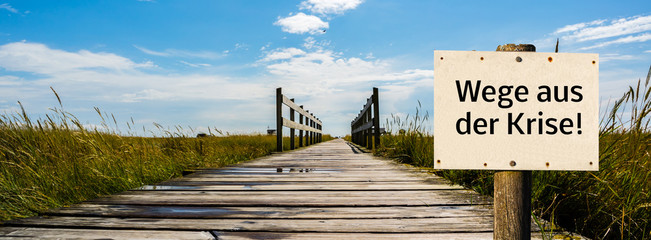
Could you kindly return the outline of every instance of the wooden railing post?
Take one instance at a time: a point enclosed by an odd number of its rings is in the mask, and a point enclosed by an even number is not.
[[[378,88],[374,87],[373,90],[372,100],[373,108],[373,119],[374,139],[375,137],[374,146],[376,150],[380,145],[380,127],[379,120],[380,122],[379,109],[379,93]]]
[[[303,130],[299,130],[299,147],[303,147]],[[299,122],[302,126],[303,124],[303,115],[301,114],[299,114]],[[303,109],[303,105],[298,106],[302,109]]]
[[[316,136],[315,132],[310,132],[310,144],[314,144],[315,143],[314,138]],[[309,127],[314,127],[316,126],[316,122],[314,121],[312,121],[312,125]],[[314,114],[311,114],[310,112],[310,116],[314,117]]]
[[[294,128],[290,128],[290,150],[294,150],[295,148],[295,130]],[[293,121],[295,120],[294,111],[296,111],[292,108],[290,108],[290,120]],[[295,99],[293,98],[291,100],[293,103]]]
[[[283,123],[282,116],[282,108],[283,102],[282,89],[277,87],[276,92],[276,116],[277,124],[276,128],[277,142],[277,149],[278,153],[283,151],[282,132]]]
[[[299,130],[298,141],[299,147],[310,145],[321,141],[322,131],[322,122],[313,114],[304,109],[302,105],[300,106],[295,103],[295,99],[291,99],[285,96],[283,96],[281,88],[276,88],[276,117],[277,125],[276,123],[277,143],[277,151],[281,152],[283,149],[283,127],[287,127],[290,128],[289,134],[290,136],[289,149],[296,149],[296,130]],[[289,106],[289,119],[282,117],[282,109],[283,105]],[[296,122],[296,112],[299,116],[299,122]]]
[[[373,131],[372,127],[366,131],[367,133],[367,138],[366,136],[367,143],[366,141],[366,146],[368,149],[372,149],[373,147],[373,142],[372,136],[373,138],[372,129]],[[367,117],[365,121],[365,123],[371,122],[372,120],[372,111],[367,111]],[[367,101],[372,99],[368,98]]]
[[[494,239],[507,239],[512,240],[531,239],[531,171],[496,171],[494,175]],[[497,46],[497,51],[528,51],[535,52],[535,45],[523,44],[518,45],[512,44]]]
[[[306,136],[307,134],[306,139],[306,144],[307,146],[311,145],[311,136],[312,132],[311,131],[307,131]],[[311,126],[313,122],[313,121],[311,118],[308,122],[307,126]],[[309,114],[309,111],[306,112]]]
[[[379,89],[374,87],[372,96],[366,99],[364,106],[355,119],[351,123],[351,141],[354,143],[370,149],[378,148],[380,142],[379,108],[378,99],[379,99],[378,90]]]

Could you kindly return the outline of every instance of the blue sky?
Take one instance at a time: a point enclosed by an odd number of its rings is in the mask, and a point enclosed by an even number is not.
[[[540,3],[473,1],[399,1],[377,0],[217,1],[126,0],[118,1],[0,1],[0,112],[12,113],[20,110],[17,101],[21,101],[29,114],[42,117],[58,104],[49,87],[53,87],[63,99],[64,108],[89,126],[98,126],[101,120],[94,107],[115,116],[121,131],[126,132],[126,121],[137,123],[133,134],[152,135],[141,128],[155,129],[153,122],[172,128],[179,126],[199,132],[212,128],[233,133],[261,133],[275,125],[275,87],[282,87],[285,94],[304,105],[324,122],[324,132],[344,136],[350,129],[349,125],[376,86],[380,89],[382,121],[391,115],[404,116],[414,113],[420,100],[423,111],[433,112],[433,50],[465,50],[494,51],[497,45],[509,43],[533,43],[539,52],[553,52],[556,38],[560,38],[560,52],[600,53],[600,96],[603,101],[620,96],[628,86],[645,77],[651,63],[651,1],[547,1]]]

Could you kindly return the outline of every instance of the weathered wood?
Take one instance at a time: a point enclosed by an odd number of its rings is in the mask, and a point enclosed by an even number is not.
[[[282,152],[283,150],[283,124],[282,109],[283,101],[282,88],[277,88],[276,91],[276,144],[277,142],[276,151],[278,152]]]
[[[494,239],[523,239],[531,239],[531,171],[496,171],[494,175],[494,208],[495,212]],[[497,51],[528,51],[535,52],[535,46],[530,44],[522,44],[518,45],[512,44],[505,44],[497,47]]]
[[[317,118],[302,107],[293,102],[295,100],[283,95],[281,88],[276,88],[276,123],[277,143],[276,152],[283,152],[282,143],[283,138],[282,129],[285,126],[290,128],[290,150],[294,150],[295,146],[295,130],[299,128],[302,136],[302,131],[306,131],[306,138],[310,140],[305,142],[307,146],[313,143],[313,136],[321,133],[320,127],[322,122]],[[282,118],[282,111],[283,105],[287,105],[290,109],[290,119]],[[294,115],[295,112],[299,113],[300,123],[295,122]],[[302,124],[303,117],[305,117],[305,124]],[[300,145],[302,145],[302,140]]]
[[[303,116],[305,116],[313,121],[320,123],[322,122],[302,108],[293,101],[287,97],[283,95],[283,104],[287,105],[289,108],[293,109]]]
[[[303,233],[281,232],[276,232],[272,233],[268,232],[213,232],[222,240],[239,240],[262,239],[286,239],[291,240],[302,239],[319,240],[342,239],[352,240],[363,239],[383,240],[406,239],[431,239],[444,240],[448,239],[453,240],[492,240],[493,236],[491,232],[479,233],[398,233],[400,234],[392,233]],[[570,234],[556,233],[550,235],[543,238],[541,233],[532,234],[532,239],[556,239],[579,240],[587,239],[580,236]]]
[[[526,230],[531,228],[531,171],[496,171],[494,175],[494,197],[495,225],[494,234],[495,239],[530,239],[530,231]]]
[[[299,143],[299,147],[303,147],[303,132],[304,130],[299,129],[299,138],[298,136]],[[302,125],[303,125],[303,121],[304,117],[302,114],[299,114],[299,124]],[[302,109],[303,109],[303,105],[300,105],[299,108]]]
[[[290,128],[290,150],[294,150],[295,148],[295,128]],[[290,121],[293,123],[295,123],[295,116],[294,112],[295,112],[294,108],[290,108]],[[289,100],[293,103],[294,101],[294,99],[293,98]]]
[[[116,230],[94,229],[57,228],[44,228],[0,227],[0,230],[4,232],[2,239],[95,239],[167,239],[190,240],[215,239],[209,231],[163,231],[141,230]]]
[[[61,227],[70,226],[113,229],[171,230],[194,230],[201,231],[207,229],[218,231],[261,231],[284,232],[342,232],[353,233],[357,232],[392,233],[420,233],[424,232],[437,233],[472,232],[489,232],[493,229],[492,218],[488,216],[452,218],[418,218],[396,219],[183,219],[129,218],[84,217],[46,216],[44,217],[22,219],[11,223],[11,226],[50,227]]]
[[[368,111],[371,106],[373,102],[372,103],[372,98],[367,98],[367,100],[366,104],[365,104],[360,112],[360,114],[352,121],[355,122],[363,117],[363,115],[361,113]]]
[[[380,134],[379,111],[379,92],[378,88],[374,87],[373,90],[372,100],[374,104],[373,109],[373,116],[374,116],[373,121],[373,125],[374,133],[373,131],[374,139],[374,148],[378,148],[380,145]]]
[[[322,240],[338,239],[357,240],[366,239],[381,240],[410,239],[429,239],[444,240],[448,239],[459,240],[475,240],[492,239],[492,233],[488,232],[489,233],[403,233],[399,234],[391,233],[301,233],[283,232],[279,233],[257,232],[217,232],[214,234],[218,236],[220,240],[239,240],[262,239],[284,239],[295,240],[299,239]]]
[[[357,133],[363,131],[365,131],[372,127],[374,123],[373,122],[372,120],[361,125],[353,130],[352,133]]]
[[[291,120],[285,119],[287,118],[282,118],[282,125],[293,129],[297,129],[304,130],[310,132],[321,132],[318,129],[304,125],[297,123]]]
[[[264,192],[258,191],[235,192],[227,191],[206,191],[202,192],[190,191],[168,191],[164,192],[152,191],[132,191],[91,200],[91,203],[110,204],[154,205],[213,206],[294,206],[299,207],[310,206],[314,207],[333,206],[422,206],[490,204],[485,198],[478,196],[470,196],[459,198],[463,195],[450,191],[431,192],[425,191],[285,191],[268,191]]]
[[[240,184],[218,185],[211,184],[209,185],[187,186],[171,185],[147,185],[136,190],[141,191],[176,191],[180,190],[191,191],[277,191],[299,191],[311,190],[330,191],[334,190],[365,191],[402,191],[425,190],[431,191],[440,190],[463,190],[463,188],[457,185],[437,184],[416,183],[406,182],[384,182],[373,184],[368,184],[368,182],[337,182],[341,184],[333,184],[333,182],[322,183],[318,182],[294,182],[290,184]]]
[[[237,206],[233,207],[185,206],[158,206],[136,205],[114,205],[92,204],[87,203],[48,211],[46,215],[69,216],[119,217],[140,218],[212,218],[216,219],[231,218],[239,218],[302,219],[382,219],[393,218],[397,219],[412,218],[472,217],[482,215],[488,216],[492,215],[492,209],[488,207],[466,206],[430,206],[398,207],[394,206],[386,207],[323,207],[319,208],[311,207],[245,207]]]
[[[380,133],[379,122],[379,106],[378,89],[374,87],[372,96],[368,98],[366,103],[356,118],[351,123],[351,136],[353,142],[362,146],[372,149],[378,146],[380,142],[379,137]]]

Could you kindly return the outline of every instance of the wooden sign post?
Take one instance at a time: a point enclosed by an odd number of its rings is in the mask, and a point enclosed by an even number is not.
[[[531,185],[532,171],[496,171],[494,175],[494,231],[493,233],[494,239],[531,239]],[[510,51],[512,52],[519,51],[536,52],[535,45],[527,44],[515,45],[515,43],[497,46],[497,51]]]
[[[434,168],[464,170],[496,170],[494,177],[494,239],[531,239],[531,170],[598,171],[598,54],[557,53],[537,53],[533,45],[506,44],[498,47],[497,52],[461,51],[434,51],[434,139]]]

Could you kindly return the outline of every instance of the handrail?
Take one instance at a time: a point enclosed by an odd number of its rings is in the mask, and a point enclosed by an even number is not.
[[[283,137],[282,130],[284,126],[290,128],[290,149],[295,149],[295,129],[299,129],[299,147],[302,147],[304,142],[306,146],[323,141],[322,140],[322,121],[316,117],[311,113],[295,103],[294,100],[287,97],[282,94],[282,88],[276,88],[276,114],[277,126],[276,130],[277,140],[277,151],[282,153],[283,147]],[[282,106],[284,105],[288,106],[290,110],[290,119],[287,119],[282,116]],[[298,113],[299,122],[295,122],[295,113]],[[305,142],[303,135],[304,130],[305,132]]]
[[[351,134],[353,143],[364,146],[370,149],[377,148],[380,144],[379,110],[379,99],[378,88],[373,87],[373,93],[370,98],[368,98],[366,103],[356,118],[351,123]]]

